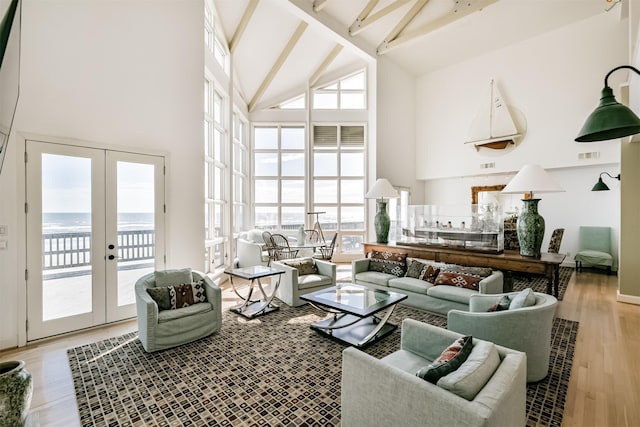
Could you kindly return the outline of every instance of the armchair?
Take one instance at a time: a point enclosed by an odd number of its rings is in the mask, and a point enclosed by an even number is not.
[[[506,294],[485,295],[479,294],[471,296],[470,301],[469,311],[453,310],[449,311],[447,325],[448,329],[465,335],[471,335],[480,339],[493,342],[499,345],[524,352],[527,356],[527,382],[533,382],[541,380],[548,374],[548,370],[551,347],[551,331],[558,299],[550,295],[542,293],[534,293],[536,300],[535,305],[521,308],[492,312],[486,311],[504,295],[516,295],[518,291]]]
[[[169,275],[184,278],[185,274],[194,281],[203,279],[207,302],[193,304],[187,307],[169,310],[159,310],[157,303],[150,296],[146,289],[164,286],[156,282],[156,273],[149,273],[137,280],[134,287],[135,291],[139,340],[147,352],[152,352],[178,346],[202,338],[220,330],[222,323],[222,315],[221,292],[220,288],[201,272],[185,270],[168,270],[159,273],[165,276]],[[183,283],[187,280],[178,280]]]
[[[299,306],[308,302],[299,299],[301,295],[336,285],[336,264],[326,261],[310,258],[298,259],[274,261],[271,266],[285,271],[281,276],[281,283],[276,293],[276,297],[290,306]],[[313,269],[307,267],[313,264],[318,273],[301,274]]]
[[[607,268],[607,273],[610,274],[614,262],[612,254],[611,241],[611,227],[601,227],[579,226],[579,248],[574,258],[577,271],[581,271],[583,262],[590,266],[603,266]]]
[[[526,356],[522,353],[496,345],[500,361],[498,366],[487,382],[471,401],[416,376],[416,371],[434,361],[460,334],[410,319],[405,319],[402,324],[401,349],[379,360],[352,347],[343,350],[341,404],[341,425],[345,427],[364,426],[524,426],[526,406]],[[474,345],[481,341],[474,338]]]
[[[264,245],[258,242],[249,241],[238,237],[236,246],[237,252],[237,257],[235,261],[235,267],[240,268],[261,265],[268,265],[270,258],[268,252],[263,250]]]

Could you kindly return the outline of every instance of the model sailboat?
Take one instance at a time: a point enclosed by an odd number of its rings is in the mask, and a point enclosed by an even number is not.
[[[487,102],[483,103],[478,115],[472,123],[469,133],[469,137],[465,144],[473,144],[477,151],[481,148],[501,149],[505,149],[508,145],[516,143],[516,139],[522,136],[517,129],[508,107],[504,101],[493,79],[490,82],[490,94]]]

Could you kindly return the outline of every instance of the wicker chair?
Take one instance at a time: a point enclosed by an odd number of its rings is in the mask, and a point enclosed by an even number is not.
[[[296,258],[298,254],[299,250],[297,249],[292,249],[289,245],[288,239],[284,235],[280,234],[271,234],[271,241],[275,248],[275,260],[289,259]]]

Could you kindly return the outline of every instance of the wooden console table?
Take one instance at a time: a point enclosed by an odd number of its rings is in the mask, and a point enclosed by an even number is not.
[[[501,254],[496,254],[436,247],[427,247],[405,246],[391,242],[388,244],[364,243],[364,251],[366,255],[373,250],[382,251],[407,253],[409,257],[421,258],[441,262],[471,266],[488,267],[505,272],[518,272],[543,275],[547,278],[547,293],[558,297],[559,277],[559,267],[565,258],[566,254],[542,253],[540,258],[521,256],[518,251],[505,251]],[[506,274],[505,279],[505,292],[510,290],[511,286],[510,280]]]

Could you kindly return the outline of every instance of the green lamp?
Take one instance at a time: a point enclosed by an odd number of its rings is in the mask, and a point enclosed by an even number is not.
[[[374,219],[374,225],[377,239],[377,243],[388,243],[388,237],[390,226],[390,218],[387,212],[387,201],[384,199],[394,198],[398,198],[399,195],[395,188],[391,185],[387,179],[382,178],[377,180],[365,196],[365,198],[372,199],[377,199],[377,212]]]
[[[606,172],[602,172],[599,177],[598,181],[594,186],[591,191],[606,191],[610,190],[608,186],[604,183],[602,179],[602,175],[607,175],[611,178],[618,179],[616,180],[621,180],[621,176],[619,173],[617,176],[613,176]]]
[[[575,140],[578,142],[590,142],[607,140],[619,138],[640,133],[640,118],[629,108],[617,102],[612,90],[608,85],[608,79],[611,74],[617,70],[622,69],[629,69],[640,75],[640,71],[633,66],[623,65],[615,68],[608,72],[604,79],[605,86],[602,90],[600,102],[599,106],[589,115]]]

